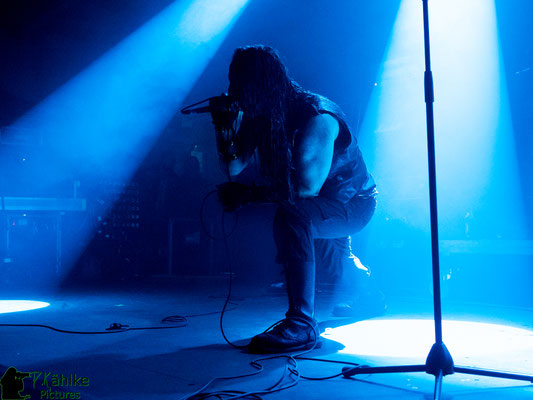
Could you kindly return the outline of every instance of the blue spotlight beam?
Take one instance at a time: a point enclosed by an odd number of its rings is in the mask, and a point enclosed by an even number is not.
[[[435,76],[435,114],[439,233],[440,244],[447,240],[461,239],[473,244],[487,239],[511,247],[516,240],[528,239],[522,191],[515,139],[516,133],[510,113],[505,61],[502,55],[497,13],[493,1],[479,0],[437,0],[430,3],[432,56],[431,66]],[[430,262],[430,223],[425,108],[422,103],[423,80],[420,76],[423,63],[423,28],[418,22],[421,12],[419,2],[408,0],[401,3],[387,49],[376,75],[375,84],[361,127],[360,144],[369,150],[369,165],[380,184],[380,194],[388,200],[382,203],[370,228],[371,240],[379,248],[387,240],[404,240],[393,252],[376,254],[374,263],[391,264],[390,273],[414,290],[426,287],[430,272],[402,275],[391,266],[396,262],[424,265]],[[440,269],[457,271],[452,259],[444,256],[440,247]],[[472,296],[483,296],[482,286],[475,287],[462,287]],[[524,279],[519,290],[513,293],[526,293],[528,289]],[[525,260],[512,262],[522,269],[528,267]],[[424,251],[406,251],[416,245]],[[387,225],[384,237],[382,225]],[[443,307],[447,298],[443,292]]]
[[[442,340],[442,323],[438,237],[437,198],[436,185],[436,172],[433,104],[434,98],[430,56],[429,23],[428,0],[422,0],[423,6],[423,14],[425,61],[425,72],[424,76],[426,113],[429,181],[432,259],[434,302],[434,320],[436,341],[429,352],[425,365],[412,365],[354,368],[344,367],[342,373],[344,377],[350,377],[355,375],[379,373],[425,372],[435,376],[434,400],[439,400],[441,396],[442,382],[444,376],[458,372],[468,374],[510,379],[528,381],[533,382],[533,376],[514,374],[464,367],[459,367],[455,369],[452,357]]]
[[[57,163],[55,172],[59,174],[63,169],[84,164],[89,171],[101,171],[117,179],[127,180],[143,158],[161,131],[176,112],[181,103],[219,47],[229,30],[245,7],[248,0],[185,0],[172,3],[159,14],[122,41],[9,127],[13,131],[34,131],[42,133],[46,142],[54,146]]]
[[[113,182],[118,188],[130,179],[162,131],[175,114],[185,97],[219,48],[231,28],[244,10],[249,0],[176,0],[134,32],[111,49],[10,126],[9,132],[31,132],[42,137],[47,146],[40,149],[49,161],[40,165],[39,171],[29,173],[39,184],[43,193],[49,193],[60,182],[81,175],[85,189],[99,205],[92,207],[103,216],[111,207],[116,198],[102,188],[101,181]],[[94,224],[86,224],[74,235],[65,239],[63,251],[66,267],[61,269],[61,277],[66,274],[94,232]],[[54,285],[60,281],[55,277],[51,280]]]

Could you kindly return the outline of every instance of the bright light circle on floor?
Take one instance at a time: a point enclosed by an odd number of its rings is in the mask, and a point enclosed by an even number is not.
[[[345,347],[341,353],[365,356],[403,358],[416,360],[423,363],[431,347],[435,341],[435,333],[433,320],[408,319],[392,319],[388,320],[368,320],[327,330],[321,336],[342,343]],[[463,365],[470,364],[473,360],[492,363],[496,360],[506,360],[515,363],[519,363],[522,368],[533,370],[533,330],[493,324],[463,321],[451,321],[445,320],[443,324],[443,340],[457,365]]]
[[[46,307],[50,305],[50,304],[46,302],[26,300],[0,300],[0,314],[32,310]]]

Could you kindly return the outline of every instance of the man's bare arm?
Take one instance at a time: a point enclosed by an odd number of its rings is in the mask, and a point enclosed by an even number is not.
[[[328,114],[321,114],[312,118],[298,139],[296,151],[296,169],[298,180],[298,196],[302,198],[317,196],[328,175],[332,164],[334,148],[334,144],[339,132],[339,123],[334,117]]]

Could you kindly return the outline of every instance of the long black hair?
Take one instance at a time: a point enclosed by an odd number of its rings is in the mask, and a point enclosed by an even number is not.
[[[276,50],[270,47],[261,45],[240,47],[235,50],[229,70],[229,94],[236,99],[244,113],[244,118],[250,121],[259,155],[262,173],[270,180],[272,188],[278,197],[287,200],[294,200],[294,169],[293,165],[294,133],[293,110],[298,99],[307,94],[294,80],[289,77],[287,69]]]

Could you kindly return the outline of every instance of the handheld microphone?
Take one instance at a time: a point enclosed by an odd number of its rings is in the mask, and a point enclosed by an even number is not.
[[[182,108],[181,113],[186,115],[193,114],[199,114],[203,113],[210,112],[210,106],[202,106],[204,107],[200,107],[193,109],[183,109]]]
[[[231,97],[224,92],[222,95],[209,98],[181,109],[181,114],[191,114],[210,113],[215,127],[216,139],[219,156],[221,160],[227,163],[238,158],[239,154],[237,142],[238,140],[236,132],[238,128],[239,115],[241,114],[238,103]],[[207,106],[195,107],[206,102],[210,102]]]
[[[193,104],[181,109],[181,113],[186,115],[191,114],[212,113],[210,114],[227,113],[238,113],[239,108],[237,102],[231,97],[226,93],[221,94],[223,95],[211,97],[201,101]],[[191,108],[206,102],[209,102],[209,105],[195,108]]]

